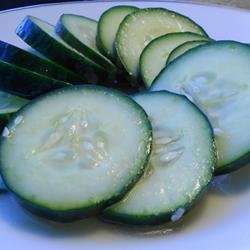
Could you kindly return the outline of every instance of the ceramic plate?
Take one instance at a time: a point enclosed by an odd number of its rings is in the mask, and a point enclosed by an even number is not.
[[[138,229],[105,224],[93,218],[70,224],[58,224],[39,219],[28,214],[15,203],[7,193],[0,195],[0,248],[4,250],[84,250],[108,249],[113,250],[152,249],[159,250],[163,249],[180,250],[215,250],[219,249],[234,250],[250,250],[250,166],[229,175],[222,176],[215,179],[206,195],[187,216],[175,226],[167,225],[157,228]],[[7,11],[0,13],[0,39],[24,48],[28,48],[14,33],[16,27],[26,15],[34,15],[55,24],[60,15],[64,13],[73,13],[88,16],[97,20],[103,11],[112,6],[122,4],[131,4],[141,7],[165,7],[187,15],[199,23],[213,39],[230,39],[250,43],[250,12],[237,9],[183,3],[158,1],[132,2],[95,2],[77,2],[36,6]]]

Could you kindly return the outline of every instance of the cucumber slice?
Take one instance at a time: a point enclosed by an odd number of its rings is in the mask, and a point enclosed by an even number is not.
[[[0,91],[0,130],[2,131],[5,126],[7,123],[11,118],[15,112],[16,112],[22,107],[28,103],[28,100]],[[0,173],[0,193],[4,192],[6,191],[6,187],[3,182]]]
[[[54,31],[55,27],[52,25],[42,20],[32,16],[27,16],[17,28],[15,33],[28,44],[35,49],[48,58],[57,63],[65,67],[70,69],[81,76],[85,78],[87,82],[93,83],[98,82],[102,82],[105,77],[107,78],[107,74],[103,74],[105,70],[100,66],[77,51],[71,47],[60,38]]]
[[[52,92],[31,102],[18,112],[7,125],[1,137],[0,154],[0,169],[5,183],[22,205],[34,213],[59,221],[69,221],[96,213],[104,207],[121,198],[133,185],[142,174],[150,154],[152,134],[151,126],[146,114],[142,108],[130,98],[118,91],[98,86],[79,85],[66,88]]]
[[[139,60],[142,50],[147,46],[149,42],[158,37],[169,33],[180,32],[191,32],[206,36],[205,31],[197,24],[189,18],[175,12],[160,8],[149,8],[145,9],[138,10],[129,15],[125,17],[118,30],[115,44],[118,56],[128,73],[136,77],[140,76],[139,75]]]
[[[167,65],[168,64],[189,50],[198,46],[206,44],[209,41],[199,40],[197,41],[192,41],[186,42],[177,47],[172,51],[168,57],[167,61]]]
[[[22,107],[28,103],[29,101],[26,99],[13,95],[7,93],[2,91],[0,91],[0,114],[11,113],[13,113],[17,111]]]
[[[56,26],[56,31],[59,36],[66,42],[71,46],[81,53],[95,62],[100,65],[111,73],[116,73],[117,69],[115,65],[108,59],[99,52],[96,44],[97,28],[97,23],[95,20],[82,16],[70,14],[63,14],[58,22]]]
[[[1,132],[2,130],[13,114],[26,104],[28,103],[28,100],[25,99],[20,97],[9,94],[5,92],[0,91],[0,128]]]
[[[216,159],[212,129],[207,119],[198,108],[191,103],[183,96],[176,95],[165,91],[140,94],[136,95],[134,98],[145,110],[149,116],[153,127],[153,144],[152,151],[148,165],[144,175],[131,191],[119,202],[109,207],[102,212],[102,217],[106,220],[121,223],[140,225],[149,225],[160,224],[170,220],[175,221],[190,209],[203,192],[211,180]]]
[[[151,41],[144,49],[140,57],[140,72],[143,80],[147,88],[149,88],[155,78],[166,65],[166,62],[172,50],[173,50],[180,45],[188,41],[201,40],[209,41],[208,37],[197,34],[190,32],[178,32],[176,33],[172,33],[165,35],[159,37]]]
[[[25,68],[29,70],[55,79],[60,80],[67,82],[81,82],[86,79],[80,77],[80,76],[69,70],[51,61],[37,56],[13,45],[7,43],[3,41],[0,41],[0,60]]]
[[[116,62],[117,59],[117,55],[115,49],[115,39],[119,26],[125,17],[135,11],[139,9],[136,6],[120,5],[119,6],[115,6],[110,8],[103,13],[100,18],[98,23],[97,38],[97,45],[100,51],[105,55],[115,62]]]
[[[0,90],[7,92],[11,94],[30,99],[47,92],[51,90],[63,87],[70,85],[71,84],[61,81],[39,74],[9,63],[0,60]]]
[[[250,110],[246,107],[250,107],[250,66],[250,46],[232,41],[222,41],[218,42],[212,42],[195,48],[187,52],[167,66],[155,80],[151,90],[167,90],[176,93],[184,94],[192,101],[206,114],[212,125],[214,130],[218,154],[218,160],[216,168],[216,174],[226,173],[245,165],[250,159],[250,135],[249,131],[250,121]]]

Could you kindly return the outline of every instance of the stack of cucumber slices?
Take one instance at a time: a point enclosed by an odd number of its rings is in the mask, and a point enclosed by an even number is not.
[[[82,16],[71,14],[63,14],[55,26],[33,16],[26,16],[15,32],[19,37],[38,52],[39,56],[0,40],[0,123],[2,131],[0,142],[0,172],[5,186],[21,205],[34,214],[59,222],[68,222],[94,215],[108,222],[133,225],[154,225],[178,220],[191,209],[205,192],[214,175],[228,173],[250,162],[250,112],[247,108],[250,104],[250,46],[234,41],[216,41],[208,36],[202,27],[189,18],[178,13],[162,8],[139,9],[133,6],[115,6],[105,11],[98,21]]]

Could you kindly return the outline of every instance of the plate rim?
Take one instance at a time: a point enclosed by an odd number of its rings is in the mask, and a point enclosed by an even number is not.
[[[230,9],[236,13],[240,14],[246,13],[246,16],[250,11],[250,10],[243,11],[245,9],[236,8],[220,5],[211,4],[211,5],[203,3],[200,4],[191,2],[186,2],[183,0],[178,0],[175,2],[167,0],[144,0],[140,1],[138,0],[134,1],[130,0],[104,0],[106,1],[100,0],[92,0],[94,1],[88,0],[79,1],[73,0],[75,1],[55,3],[41,4],[32,5],[16,8],[11,9],[0,12],[0,15],[6,13],[13,13],[13,15],[18,14],[18,12],[24,10],[35,9],[41,7],[60,6],[61,4],[66,5],[72,6],[75,4],[83,4],[111,3],[109,4],[116,3],[129,2],[137,4],[142,3],[164,3],[169,4],[167,3],[173,4],[173,8],[174,6],[178,7],[178,4],[184,4],[188,7],[204,6],[204,9],[211,7],[211,11],[214,8],[218,10]],[[150,249],[158,248],[162,249],[166,248],[168,242],[165,237],[161,235],[161,237],[152,237],[152,241],[150,238],[150,243],[155,247],[149,248]],[[97,250],[102,249],[116,249],[117,246],[111,244],[111,246],[105,244],[105,246],[99,245],[98,244],[94,245],[88,243],[88,245],[82,244],[81,247],[85,248],[86,246]],[[132,247],[133,250],[137,249],[147,249],[147,241],[143,242],[135,246],[129,245],[126,244],[128,248]],[[46,241],[46,247],[45,249],[44,241],[40,239],[40,233],[39,238],[35,238],[30,242],[37,241],[45,250],[48,247],[47,244],[51,243],[52,241],[48,243]],[[58,249],[62,248],[57,245],[58,240],[55,240],[56,244],[55,245],[51,245],[48,249],[53,248]],[[32,249],[32,244],[29,248],[26,242],[19,246],[21,247],[25,247],[30,250]],[[119,243],[127,241],[129,244],[130,238],[125,237],[121,242],[119,238]],[[73,249],[77,247],[72,244],[65,241],[67,243],[68,247]],[[169,242],[169,246],[173,247],[173,249],[177,249],[175,243]],[[178,236],[178,238],[182,239],[182,234],[176,233],[175,231],[174,237]],[[197,245],[192,245],[191,243],[187,245],[188,250],[190,246],[192,248],[197,248]],[[16,230],[14,231],[11,230],[10,232],[15,232],[13,236],[13,240],[15,240],[17,235]],[[23,236],[25,240],[31,239],[30,234],[27,236]],[[185,233],[184,239],[190,233],[189,229]],[[10,248],[8,244],[6,250],[11,249],[16,246],[15,245]],[[242,247],[246,250],[243,241],[243,243],[238,249]],[[76,238],[77,245],[78,248],[78,238]],[[235,237],[236,243],[239,239]],[[24,229],[20,232],[26,232]],[[64,243],[61,237],[60,241]],[[10,230],[7,226],[7,230],[9,231]],[[161,244],[160,240],[164,240],[162,242]],[[3,243],[5,247],[5,240]],[[116,235],[113,232],[112,235]],[[20,243],[20,240],[16,241]],[[161,239],[159,240],[160,244],[157,239]],[[5,201],[3,203],[5,206]],[[21,209],[20,207],[17,209]],[[14,12],[17,11],[17,13]],[[192,229],[192,224],[191,227]],[[59,238],[54,238],[57,239]]]
[[[0,11],[0,15],[6,13],[18,11],[26,9],[30,9],[42,7],[46,7],[65,4],[63,5],[82,4],[86,4],[107,3],[118,3],[120,2],[143,3],[143,2],[148,3],[152,2],[155,3],[164,3],[179,4],[183,4],[197,6],[211,7],[214,8],[230,10],[244,13],[249,14],[250,14],[250,9],[243,8],[239,7],[226,5],[222,4],[199,2],[193,2],[192,0],[188,2],[184,0],[179,0],[175,1],[171,0],[123,0],[73,0],[71,1],[65,2],[45,3],[38,4],[25,6],[21,7],[12,8]]]

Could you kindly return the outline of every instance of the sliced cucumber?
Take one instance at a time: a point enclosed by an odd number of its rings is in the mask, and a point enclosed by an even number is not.
[[[18,27],[16,31],[17,35],[32,47],[48,58],[57,63],[65,67],[70,69],[86,79],[86,82],[101,82],[105,78],[107,78],[107,74],[103,74],[104,70],[103,68],[77,51],[71,47],[60,38],[54,31],[55,27],[52,25],[42,20],[32,16],[27,16]]]
[[[186,42],[175,48],[170,54],[167,60],[167,64],[168,64],[189,50],[198,46],[206,44],[209,41],[199,40],[197,41],[192,41]]]
[[[120,24],[127,15],[130,14],[135,11],[139,9],[136,6],[120,5],[119,6],[115,6],[110,8],[103,13],[100,18],[98,23],[97,40],[97,45],[100,51],[105,55],[115,62],[117,61],[117,57],[115,49],[115,40],[118,29]]]
[[[131,191],[119,202],[104,210],[101,216],[106,220],[110,220],[114,222],[141,225],[159,224],[170,220],[174,221],[178,219],[192,207],[194,203],[208,185],[211,180],[216,158],[212,129],[207,119],[196,106],[189,102],[187,98],[164,91],[141,94],[137,94],[134,98],[145,110],[149,116],[153,127],[153,144],[152,151],[148,165],[144,175]]]
[[[145,85],[149,88],[155,78],[166,65],[167,60],[172,50],[173,50],[180,45],[188,41],[201,40],[208,41],[210,39],[206,36],[203,36],[195,33],[189,32],[177,32],[161,36],[151,41],[144,49],[140,57],[140,72]]]
[[[61,81],[39,74],[9,63],[0,60],[0,90],[7,92],[11,94],[26,98],[31,99],[37,96],[45,93],[51,90],[63,87],[70,85],[71,84]]]
[[[145,9],[138,10],[126,16],[119,28],[117,33],[115,45],[116,47],[117,53],[121,61],[128,73],[136,77],[140,76],[139,75],[139,60],[141,53],[146,46],[154,39],[158,37],[169,33],[180,32],[191,32],[206,36],[205,32],[202,28],[189,18],[175,12],[160,8],[149,8]]]
[[[249,131],[250,121],[250,110],[246,107],[250,107],[250,46],[239,42],[227,41],[222,41],[218,42],[212,42],[195,48],[187,52],[168,65],[160,74],[156,79],[151,89],[154,90],[168,90],[172,92],[186,95],[192,101],[206,114],[213,127],[215,135],[218,154],[218,160],[216,168],[216,174],[229,172],[242,166],[250,160],[250,135]]]
[[[16,112],[22,107],[29,102],[28,101],[28,100],[0,91],[0,130],[2,131],[3,129],[7,123],[11,118],[15,112]],[[6,188],[3,182],[1,176],[1,172],[0,175],[0,193],[6,191]]]
[[[80,77],[80,76],[69,70],[51,61],[37,56],[15,46],[2,41],[0,41],[0,60],[2,60],[27,69],[29,70],[55,79],[73,83],[76,82],[81,82],[86,79]]]
[[[28,100],[17,96],[12,95],[2,91],[0,91],[0,114],[11,113],[13,113],[17,111],[23,106],[29,102]]]
[[[95,62],[100,65],[111,73],[113,72],[116,73],[117,69],[115,65],[108,59],[99,52],[96,44],[97,28],[97,23],[95,20],[82,16],[70,14],[63,14],[60,18],[56,26],[56,31],[59,36],[66,42],[71,46],[81,53]]]
[[[144,110],[130,98],[120,92],[99,86],[81,85],[58,90],[50,93],[31,102],[18,112],[7,125],[1,137],[0,154],[0,168],[4,182],[25,208],[37,214],[58,221],[68,221],[94,214],[104,207],[121,198],[133,185],[142,174],[150,154],[152,134],[151,125]]]
[[[0,128],[1,132],[2,130],[13,114],[26,104],[28,103],[28,100],[25,99],[20,97],[9,94],[5,92],[0,91]]]

